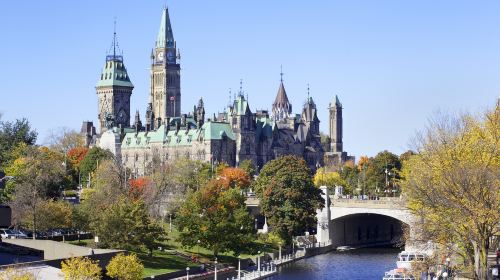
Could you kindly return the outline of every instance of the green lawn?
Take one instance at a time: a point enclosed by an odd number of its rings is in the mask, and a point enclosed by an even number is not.
[[[173,231],[168,233],[168,239],[164,244],[162,249],[168,251],[163,251],[155,250],[152,257],[149,257],[146,252],[135,252],[144,264],[144,276],[147,277],[180,270],[184,270],[188,266],[198,265],[191,262],[187,259],[174,255],[171,251],[177,251],[189,256],[198,256],[201,262],[214,262],[213,252],[200,246],[196,246],[192,248],[184,248],[177,240],[179,234],[174,228]],[[227,252],[225,253],[220,253],[218,259],[218,263],[226,263],[234,265],[237,265],[239,259],[231,252]],[[250,251],[257,252],[257,251],[266,252],[271,252],[278,249],[269,244],[265,244],[258,240],[254,242]],[[84,240],[76,241],[68,241],[69,244],[96,248],[93,238]],[[255,256],[255,254],[242,254],[240,258],[250,258]]]
[[[175,271],[181,270],[185,270],[187,266],[197,265],[184,259],[172,254],[165,252],[155,251],[151,257],[144,253],[139,253],[137,254],[144,266],[144,275],[145,277],[162,274]]]

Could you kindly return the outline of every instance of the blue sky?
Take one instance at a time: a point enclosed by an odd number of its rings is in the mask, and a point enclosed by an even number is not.
[[[49,1],[4,1],[0,6],[0,111],[6,121],[26,116],[39,133],[39,142],[43,143],[50,129],[67,127],[79,130],[83,120],[97,120],[97,99],[94,88],[112,40],[113,21],[116,16],[118,38],[129,74],[135,87],[132,97],[131,112],[139,109],[143,117],[148,99],[150,52],[156,37],[164,4],[168,4],[175,38],[182,55],[181,65],[182,109],[187,113],[202,95],[209,115],[223,110],[227,103],[229,88],[238,89],[241,78],[252,109],[270,109],[279,85],[280,65],[283,65],[285,88],[298,114],[307,95],[307,83],[318,107],[322,131],[327,132],[328,104],[337,93],[344,107],[344,149],[358,157],[365,154],[371,156],[384,149],[400,154],[406,150],[410,139],[436,111],[453,112],[463,111],[478,112],[494,105],[500,91],[500,1],[270,1],[266,0],[244,1],[131,1],[127,0]]]

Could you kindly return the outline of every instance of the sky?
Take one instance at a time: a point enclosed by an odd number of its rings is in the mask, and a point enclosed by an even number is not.
[[[221,1],[182,0],[156,1],[106,0],[69,1],[65,0],[29,1],[2,1],[0,8],[0,110],[3,121],[26,117],[39,133],[38,143],[43,144],[50,131],[64,127],[79,130],[83,120],[92,120],[97,125],[97,99],[95,88],[113,38],[113,23],[116,18],[118,40],[129,75],[135,87],[131,102],[131,113],[139,109],[143,119],[149,96],[149,57],[158,32],[163,6],[168,5],[174,36],[181,53],[181,84],[183,113],[189,112],[200,97],[204,99],[208,117],[223,110],[229,101],[229,90],[238,91],[241,79],[252,110],[271,108],[279,86],[281,64],[285,88],[296,113],[300,113],[307,94],[307,86],[317,106],[323,132],[328,133],[328,105],[337,94],[344,107],[344,150],[357,157],[361,155],[373,156],[384,149],[399,154],[407,150],[411,138],[427,124],[429,118],[439,111],[447,113],[464,112],[477,113],[494,106],[500,91],[500,1],[402,1],[398,0],[360,1],[298,1],[286,0]]]

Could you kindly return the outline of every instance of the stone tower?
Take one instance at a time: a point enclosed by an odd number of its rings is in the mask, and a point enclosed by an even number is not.
[[[342,105],[339,100],[336,94],[334,102],[329,104],[329,128],[330,138],[331,152],[343,152],[343,144],[342,140],[343,134]]]
[[[205,114],[204,103],[202,98],[200,98],[198,104],[195,108],[194,116],[197,123],[198,128],[200,128],[203,126],[205,118]]]
[[[98,96],[98,114],[100,133],[106,131],[108,127],[114,126],[121,127],[130,127],[130,98],[134,87],[131,81],[124,64],[122,55],[117,55],[117,51],[116,30],[114,33],[112,48],[112,53],[106,56],[106,62],[96,86],[96,92]]]
[[[251,160],[255,164],[257,163],[256,158],[256,150],[255,131],[256,129],[254,116],[249,107],[248,100],[245,99],[241,86],[240,87],[240,91],[233,104],[230,115],[230,123],[236,138],[236,164],[238,164],[245,160]]]
[[[165,8],[162,15],[161,22],[154,49],[152,50],[151,57],[150,92],[150,103],[152,104],[153,114],[156,119],[155,124],[155,128],[169,117],[179,117],[181,110],[180,72],[180,64],[177,62],[180,57],[174,38],[169,17],[168,9]]]

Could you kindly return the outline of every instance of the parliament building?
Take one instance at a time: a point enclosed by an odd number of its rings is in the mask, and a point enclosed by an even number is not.
[[[241,88],[229,106],[221,113],[210,118],[206,117],[203,99],[197,101],[191,112],[182,114],[181,74],[180,57],[173,34],[168,9],[163,9],[159,31],[151,54],[150,93],[143,121],[138,110],[132,117],[130,107],[130,100],[134,87],[124,64],[123,55],[116,55],[116,33],[113,42],[113,52],[107,55],[105,64],[96,86],[98,105],[98,131],[91,122],[84,122],[81,128],[88,146],[94,145],[111,150],[119,161],[137,176],[146,175],[153,161],[165,163],[181,158],[204,161],[215,164],[224,162],[234,167],[244,160],[251,160],[258,169],[271,160],[284,155],[296,155],[304,158],[312,171],[323,165],[338,166],[348,160],[354,160],[343,151],[342,136],[342,105],[336,95],[329,105],[329,135],[326,142],[321,140],[317,106],[309,94],[301,109],[300,114],[294,114],[282,78],[271,111],[252,111],[250,105]]]

